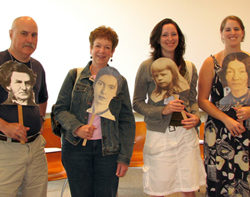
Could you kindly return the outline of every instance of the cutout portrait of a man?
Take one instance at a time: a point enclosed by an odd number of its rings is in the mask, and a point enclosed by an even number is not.
[[[0,104],[11,105],[29,105],[33,106],[36,105],[35,100],[33,88],[36,82],[36,74],[29,68],[24,64],[14,61],[8,61],[6,62],[0,66],[0,84],[8,93],[8,98],[2,103]]]
[[[221,106],[235,106],[250,105],[250,91],[249,87],[250,83],[250,56],[244,53],[240,52],[238,53],[233,53],[228,55],[224,58],[222,66],[222,70],[219,72],[219,76],[221,80],[221,82],[224,88],[224,98],[222,98],[219,102]]]
[[[93,85],[94,89],[94,98],[92,106],[87,111],[87,112],[101,116],[111,120],[115,120],[115,119],[114,115],[110,112],[109,108],[109,104],[112,99],[116,96],[119,91],[121,87],[121,84],[122,78],[120,74],[115,68],[111,67],[108,66],[101,69],[98,73],[96,77]]]

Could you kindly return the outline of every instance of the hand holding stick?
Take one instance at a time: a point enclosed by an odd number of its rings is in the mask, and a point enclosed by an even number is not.
[[[87,109],[87,112],[92,114],[92,115],[89,121],[89,126],[93,126],[92,125],[95,115],[114,121],[115,121],[115,116],[110,112],[109,107],[110,101],[117,95],[118,91],[119,83],[121,87],[123,79],[122,77],[116,69],[112,67],[106,66],[98,71],[93,85],[94,93],[94,97],[93,102],[91,108]],[[88,139],[84,139],[82,145],[85,146]]]
[[[91,118],[89,122],[90,127],[93,123],[93,119],[94,121],[95,114],[92,114]],[[88,139],[84,139],[82,145],[82,146],[86,146],[87,140]]]
[[[242,107],[242,105],[238,103],[237,103],[234,109],[235,109],[235,110],[237,114],[237,110]],[[243,120],[238,120],[238,121],[242,126],[243,124]]]
[[[20,104],[16,105],[18,106],[18,120],[19,124],[22,124],[23,126],[23,114],[22,105],[18,105]],[[20,141],[21,144],[25,144],[25,141],[21,140]]]
[[[181,112],[182,115],[184,120],[187,119],[186,113],[185,113],[183,109]],[[173,94],[175,95],[173,95],[175,99],[179,99],[179,95]]]

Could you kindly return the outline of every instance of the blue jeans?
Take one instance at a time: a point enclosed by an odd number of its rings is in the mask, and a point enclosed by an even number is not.
[[[63,139],[62,154],[62,162],[64,166],[67,173],[70,189],[72,197],[116,197],[118,187],[119,179],[116,175],[117,163],[117,154],[114,155],[102,156],[102,144],[101,140],[88,140],[86,146],[82,146],[81,142],[76,146],[73,145],[67,141],[68,140]]]

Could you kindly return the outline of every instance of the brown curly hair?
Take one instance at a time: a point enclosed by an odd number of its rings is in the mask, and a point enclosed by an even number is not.
[[[89,40],[91,48],[93,47],[94,42],[96,38],[106,38],[108,40],[112,42],[112,50],[113,52],[118,44],[118,36],[117,34],[112,28],[104,26],[101,26],[95,29],[90,33]]]

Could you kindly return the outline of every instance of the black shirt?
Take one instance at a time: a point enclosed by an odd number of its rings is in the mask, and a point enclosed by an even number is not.
[[[36,83],[33,89],[35,94],[35,100],[36,104],[40,104],[46,102],[48,98],[47,88],[46,83],[45,76],[45,72],[40,62],[36,60],[32,57],[29,62],[25,63],[28,67],[32,69],[34,73],[36,73],[37,76]],[[24,126],[29,127],[30,129],[27,134],[27,136],[33,135],[39,132],[41,128],[42,122],[40,115],[39,106],[39,105],[35,106],[22,106],[23,108],[23,116]],[[4,88],[0,86],[0,118],[8,122],[18,122],[18,116],[17,105],[6,105],[2,104],[8,97],[8,93]],[[4,50],[6,51],[0,52],[0,66],[5,62],[11,60],[15,60],[14,57],[9,54],[8,50]],[[4,134],[1,132],[0,130],[0,134]]]

